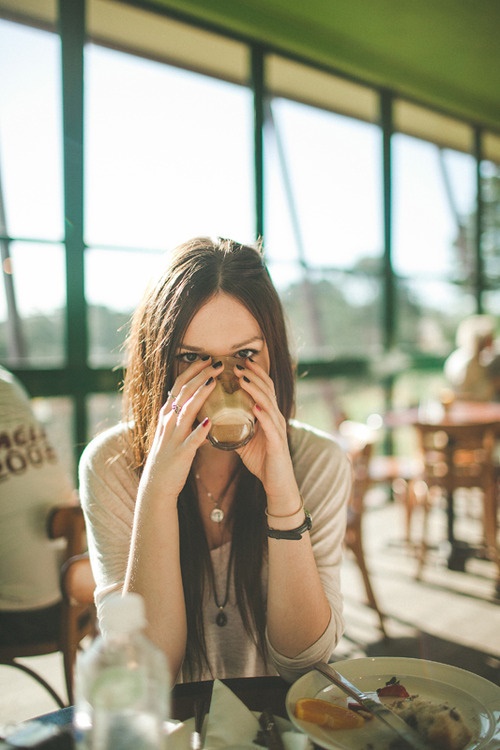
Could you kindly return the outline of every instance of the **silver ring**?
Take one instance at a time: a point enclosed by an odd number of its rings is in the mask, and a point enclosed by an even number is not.
[[[171,407],[174,412],[178,415],[181,413],[181,407],[175,402],[174,402]]]
[[[177,397],[172,393],[173,392],[169,390],[167,393],[169,398],[173,398],[175,400]]]

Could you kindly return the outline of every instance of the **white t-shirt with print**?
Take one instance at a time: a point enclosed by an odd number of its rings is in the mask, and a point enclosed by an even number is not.
[[[60,601],[59,579],[61,556],[61,542],[49,540],[45,529],[48,510],[55,505],[75,502],[74,489],[49,440],[43,426],[34,416],[28,396],[18,380],[6,370],[0,367],[0,611],[15,611],[47,607]]]

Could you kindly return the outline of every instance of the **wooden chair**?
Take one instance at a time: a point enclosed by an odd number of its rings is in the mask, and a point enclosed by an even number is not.
[[[35,641],[16,645],[0,646],[0,664],[10,666],[21,670],[28,674],[46,689],[60,707],[67,705],[48,682],[33,669],[19,662],[19,658],[49,654],[61,651],[63,656],[66,686],[69,703],[73,703],[73,670],[76,651],[83,638],[95,635],[96,629],[95,609],[93,602],[93,581],[88,590],[92,595],[86,594],[85,604],[74,607],[71,592],[77,578],[70,560],[81,556],[86,546],[85,535],[85,525],[82,511],[79,506],[57,506],[50,511],[47,520],[47,534],[50,539],[64,538],[66,542],[63,558],[62,586],[63,592],[60,621],[55,628],[52,638],[48,641]],[[26,617],[30,618],[30,612],[26,611]]]
[[[370,478],[372,485],[389,485],[392,497],[402,507],[404,514],[404,537],[403,542],[409,549],[414,547],[413,531],[415,510],[423,503],[422,489],[419,481],[422,476],[423,467],[421,459],[415,456],[383,455],[373,455],[370,461],[369,468]]]
[[[369,606],[377,613],[383,637],[387,637],[385,625],[385,617],[379,607],[373,588],[365,556],[363,540],[363,523],[366,493],[371,484],[370,471],[370,463],[372,456],[376,433],[366,425],[345,420],[339,427],[339,431],[351,460],[353,469],[353,480],[351,496],[348,508],[346,533],[344,539],[345,546],[353,553],[362,577]]]
[[[417,578],[421,577],[426,560],[428,547],[428,524],[429,514],[432,507],[432,493],[437,490],[446,496],[447,511],[448,540],[451,546],[451,554],[448,564],[451,569],[464,570],[467,549],[463,550],[456,542],[454,524],[455,520],[454,505],[454,496],[457,490],[463,488],[478,488],[481,492],[483,507],[483,539],[484,555],[495,563],[497,568],[497,591],[500,591],[500,556],[497,537],[498,527],[497,518],[498,506],[496,470],[494,460],[495,434],[493,425],[485,424],[456,425],[444,424],[437,425],[418,423],[417,428],[422,456],[423,471],[422,478],[427,489],[424,511]]]

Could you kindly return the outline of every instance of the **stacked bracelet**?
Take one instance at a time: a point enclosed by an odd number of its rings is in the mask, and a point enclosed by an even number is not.
[[[275,518],[280,519],[289,518],[295,515],[299,512],[304,509],[304,502],[302,496],[300,498],[300,505],[298,509],[292,513],[283,515],[277,515],[269,513],[267,509],[267,507],[265,511],[267,517],[270,518]]]

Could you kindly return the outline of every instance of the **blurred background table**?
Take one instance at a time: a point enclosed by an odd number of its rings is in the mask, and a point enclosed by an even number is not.
[[[455,530],[454,493],[459,488],[477,488],[481,490],[483,501],[483,523],[484,543],[482,552],[497,565],[496,590],[500,591],[500,556],[498,548],[498,487],[499,469],[497,456],[500,437],[500,402],[472,402],[456,400],[447,405],[431,401],[418,407],[392,412],[385,416],[385,426],[393,428],[412,425],[418,434],[422,466],[421,479],[429,489],[440,488],[446,496],[447,508],[447,527],[450,550],[448,564],[451,569],[463,570],[468,556],[475,554],[475,550],[461,540],[456,538]],[[421,566],[425,555],[425,542],[424,538]],[[427,502],[425,509],[427,514],[430,506]]]

